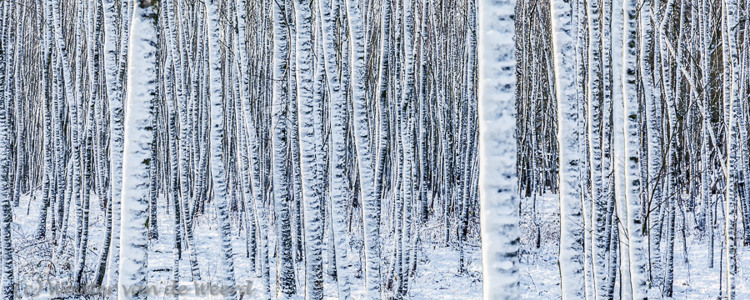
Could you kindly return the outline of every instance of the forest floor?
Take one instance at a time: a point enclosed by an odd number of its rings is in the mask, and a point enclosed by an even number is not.
[[[72,285],[71,276],[75,254],[67,250],[52,249],[33,237],[39,221],[39,192],[34,197],[22,196],[18,207],[14,207],[14,218],[12,226],[16,263],[16,283],[23,289],[18,295],[25,299],[76,298],[67,296]],[[458,250],[442,246],[437,243],[425,242],[418,252],[417,276],[410,282],[409,299],[481,299],[481,270],[480,251],[478,245],[469,245],[466,252],[467,272],[457,276],[458,260]],[[180,263],[180,283],[187,291],[179,299],[221,299],[219,292],[211,298],[211,291],[205,283],[221,285],[220,252],[221,242],[217,227],[215,206],[207,204],[205,213],[195,219],[195,241],[201,280],[198,285],[192,281],[188,253],[183,251]],[[158,239],[151,241],[148,260],[149,272],[148,285],[153,288],[152,293],[159,295],[148,299],[173,299],[164,294],[165,288],[171,285],[174,256],[174,221],[172,207],[167,207],[166,202],[159,198]],[[234,265],[237,286],[248,293],[242,298],[247,299],[261,298],[263,294],[261,279],[255,276],[246,252],[244,225],[240,232],[237,222],[232,222]],[[90,282],[98,265],[105,234],[105,216],[99,208],[99,199],[92,195],[90,202],[90,232],[85,271],[86,282]],[[364,298],[364,277],[356,275],[353,279],[352,295],[355,299]],[[336,295],[336,282],[326,274],[325,295]],[[271,289],[274,294],[276,266],[275,260],[271,257],[270,264]],[[75,236],[75,223],[70,223],[67,228],[70,244]],[[304,294],[304,278],[299,278],[297,287],[300,295]],[[298,263],[295,276],[304,276],[304,264]],[[274,227],[269,227],[269,239],[275,239]],[[75,210],[69,210],[71,222],[75,222]],[[351,269],[356,273],[360,266],[356,260]],[[55,259],[49,259],[53,250],[58,252]],[[327,266],[327,255],[324,251],[323,256]],[[94,296],[90,299],[102,299],[102,296]],[[270,252],[274,251],[272,242]],[[56,288],[57,292],[49,291]],[[356,256],[350,254],[350,259]],[[69,244],[68,249],[74,248]]]
[[[520,268],[522,299],[560,299],[560,293],[557,257],[559,234],[559,213],[556,195],[537,196],[537,218],[539,226],[540,248],[535,248],[537,233],[532,213],[524,213],[521,224],[521,239]],[[458,275],[458,251],[425,238],[418,250],[416,275],[409,284],[409,299],[480,299],[482,284],[480,250],[476,243],[468,245],[466,251],[467,273]],[[39,202],[23,195],[19,206],[14,208],[13,237],[16,261],[17,283],[26,290],[19,295],[25,298],[50,298],[49,288],[36,295],[39,280],[49,279],[47,286],[57,284],[58,288],[69,285],[72,265],[60,262],[72,262],[74,254],[49,248],[32,236],[38,224]],[[687,244],[682,236],[682,217],[678,211],[675,233],[674,299],[715,299],[719,297],[721,272],[725,257],[722,253],[722,219],[716,226],[716,243],[714,249],[714,268],[708,268],[707,239],[692,229],[694,223],[689,213],[686,222]],[[157,294],[171,283],[174,245],[173,219],[165,201],[160,201],[159,220],[159,239],[151,241],[149,257],[149,283]],[[207,205],[206,213],[196,219],[195,239],[202,281],[220,285],[220,241],[213,205]],[[254,299],[262,295],[261,281],[252,272],[243,239],[238,239],[238,233],[244,235],[244,230],[238,231],[238,224],[233,223],[234,267],[237,285],[249,293],[244,299]],[[91,197],[91,219],[86,271],[86,280],[90,281],[98,262],[104,235],[105,219],[96,197]],[[739,266],[738,299],[750,299],[750,249],[741,246],[738,250]],[[210,290],[199,291],[207,285],[196,286],[191,277],[188,255],[185,251],[180,267],[181,284],[190,290],[181,299],[204,299],[211,294]],[[355,276],[352,294],[355,299],[362,298],[364,293],[362,276]],[[336,295],[334,281],[326,274],[325,295]],[[533,197],[522,200],[522,212],[532,212]],[[270,263],[272,294],[276,269],[273,258]],[[68,236],[75,237],[75,223],[68,225]],[[650,291],[652,298],[660,298],[661,291],[655,288]],[[296,276],[303,276],[302,264],[298,264]],[[304,294],[303,278],[298,286],[299,294]],[[57,259],[49,260],[51,251],[58,251]],[[75,210],[70,210],[71,220],[75,221]],[[268,237],[273,239],[275,233],[271,230]],[[360,269],[356,261],[353,270]],[[684,248],[689,253],[687,262]]]
[[[707,237],[696,229],[693,213],[686,213],[686,219],[678,209],[675,228],[674,277],[674,291],[672,299],[723,299],[727,295],[720,295],[720,280],[727,280],[721,276],[726,263],[723,246],[723,212],[719,204],[719,217],[715,227],[714,268],[708,268],[708,246]],[[521,223],[521,264],[520,269],[522,298],[527,299],[560,299],[559,274],[557,255],[559,244],[559,208],[557,195],[546,194],[537,197],[537,218],[541,235],[540,248],[536,248],[536,232],[532,213],[524,214]],[[750,299],[750,247],[738,247],[738,272],[737,299]],[[525,198],[522,202],[522,212],[532,212],[533,198]],[[661,288],[652,288],[649,293],[651,299],[663,299]],[[686,229],[684,238],[682,232],[683,225]],[[616,290],[620,288],[619,283],[615,286]]]

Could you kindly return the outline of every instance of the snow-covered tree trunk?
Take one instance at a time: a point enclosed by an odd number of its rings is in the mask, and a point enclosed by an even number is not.
[[[305,241],[303,232],[303,207],[301,174],[300,165],[300,147],[298,123],[298,106],[296,62],[296,57],[297,21],[295,16],[296,4],[295,0],[285,0],[287,9],[285,11],[288,28],[289,47],[288,68],[288,100],[286,123],[288,133],[289,163],[290,171],[289,178],[291,186],[290,192],[290,196],[293,201],[290,204],[290,213],[292,214],[293,234],[293,255],[296,261],[302,261]]]
[[[644,223],[641,201],[642,183],[639,161],[641,157],[640,151],[641,147],[639,124],[639,113],[637,73],[637,64],[638,54],[636,44],[638,25],[638,3],[634,0],[627,0],[622,3],[624,16],[622,69],[623,99],[623,124],[615,124],[615,126],[624,126],[625,190],[627,211],[626,226],[628,235],[630,272],[632,288],[632,295],[634,299],[647,299],[647,258],[645,235],[645,231],[647,227]]]
[[[0,66],[0,242],[2,245],[2,273],[1,277],[2,283],[0,297],[6,300],[13,300],[15,295],[13,253],[11,227],[12,220],[11,191],[11,183],[9,179],[10,157],[10,127],[7,108],[9,100],[6,95],[6,80],[8,80],[6,73],[7,64],[4,61]],[[4,45],[0,45],[0,56],[5,60],[7,38],[3,29],[0,33],[0,41]],[[2,8],[3,17],[9,17],[10,4],[4,4]]]
[[[45,23],[40,23],[41,28],[42,62],[41,74],[42,78],[44,119],[43,123],[44,139],[44,163],[43,167],[44,179],[42,193],[42,202],[40,207],[39,222],[35,235],[37,239],[42,240],[47,237],[47,224],[48,214],[54,221],[54,199],[56,192],[54,188],[55,173],[53,160],[54,156],[53,122],[52,119],[54,109],[53,107],[54,103],[52,98],[53,80],[50,65],[52,64],[51,57],[52,44],[50,22],[48,19]],[[43,10],[45,18],[48,16],[49,9],[42,7],[39,10]]]
[[[389,39],[390,34],[391,10],[391,0],[383,0],[381,4],[381,20],[380,37],[381,43],[379,51],[378,78],[376,95],[379,114],[379,126],[377,150],[375,161],[375,186],[376,200],[381,198],[383,186],[383,174],[385,170],[385,162],[388,152],[389,124],[388,105],[387,101],[388,97],[388,82],[390,74],[389,55],[391,50],[389,48],[391,42]]]
[[[235,51],[238,53],[237,61],[238,79],[235,83],[237,94],[235,98],[238,118],[238,133],[239,139],[237,151],[240,158],[238,162],[241,180],[244,206],[246,216],[245,220],[247,244],[251,267],[254,270],[258,270],[257,251],[258,245],[256,215],[253,204],[251,183],[248,138],[246,118],[249,118],[244,113],[244,102],[249,100],[250,92],[250,88],[248,80],[248,64],[246,39],[247,25],[246,9],[236,9],[246,7],[246,0],[237,0],[235,11],[237,18],[237,42]]]
[[[206,5],[207,31],[208,37],[209,82],[210,116],[210,162],[212,179],[213,201],[218,212],[219,232],[221,239],[221,275],[224,288],[235,288],[235,276],[232,243],[232,237],[229,210],[229,203],[227,191],[227,181],[224,164],[224,154],[222,144],[224,137],[224,116],[221,71],[221,53],[219,35],[219,15],[216,0],[207,0]],[[236,290],[228,296],[233,298],[237,297]]]
[[[419,97],[418,128],[419,172],[419,196],[421,208],[421,220],[423,223],[428,221],[430,202],[427,197],[430,188],[428,185],[430,178],[430,168],[428,158],[428,138],[427,134],[428,130],[428,105],[427,103],[429,99],[427,85],[428,76],[427,49],[429,29],[427,19],[428,14],[429,0],[422,0],[422,7],[420,37],[420,77],[419,81],[420,89]],[[380,177],[376,177],[376,182],[379,178]],[[381,39],[384,41],[388,39]]]
[[[311,0],[295,0],[296,29],[296,50],[297,94],[299,98],[298,108],[299,126],[299,143],[301,159],[302,202],[304,209],[304,225],[306,270],[305,299],[323,299],[323,267],[322,252],[324,220],[322,218],[322,206],[323,196],[319,187],[320,181],[324,179],[318,172],[317,163],[318,152],[315,133],[317,126],[314,114],[316,107],[322,104],[315,100],[313,87],[314,81],[312,38],[313,33],[311,4]]]
[[[296,293],[295,276],[293,262],[290,205],[287,172],[287,137],[286,114],[288,91],[288,57],[289,51],[287,25],[285,17],[286,5],[285,1],[277,1],[272,4],[273,28],[273,85],[272,118],[271,126],[272,130],[272,174],[276,221],[276,237],[279,242],[277,260],[277,292],[284,297],[290,297]]]
[[[515,89],[516,85],[514,32],[515,34],[514,15],[515,0],[479,0],[477,9],[478,16],[478,59],[483,62],[479,64],[478,76],[479,148],[479,186],[483,276],[483,299],[516,299],[520,297],[518,256],[520,235],[519,224],[516,165],[516,145],[512,142],[515,131]]]
[[[602,197],[605,197],[606,209],[604,230],[604,238],[606,245],[606,281],[601,284],[605,286],[604,294],[602,298],[607,299],[613,298],[614,294],[616,275],[618,268],[617,262],[618,256],[615,251],[618,245],[617,236],[614,231],[617,229],[615,217],[615,195],[614,180],[612,164],[612,138],[613,134],[612,121],[612,101],[614,88],[612,78],[613,63],[612,50],[612,15],[613,1],[609,0],[604,0],[602,10],[603,19],[602,30],[602,92],[602,166],[601,170],[602,182]]]
[[[574,32],[575,28],[572,16],[572,6],[570,0],[556,0],[551,3],[550,11],[551,15],[556,97],[557,103],[559,157],[560,207],[561,229],[559,262],[561,277],[562,299],[580,299],[584,297],[584,266],[582,215],[580,180],[580,171],[581,157],[579,153],[580,145],[578,127],[578,121],[581,117],[575,92],[575,48]]]
[[[608,244],[608,235],[605,228],[608,227],[607,218],[608,211],[607,207],[608,199],[604,193],[604,186],[602,172],[602,135],[603,109],[602,104],[603,96],[602,35],[602,1],[596,0],[588,0],[587,5],[587,19],[589,34],[587,88],[587,110],[588,147],[590,166],[589,170],[592,210],[591,214],[592,238],[591,244],[592,268],[595,299],[604,299],[607,293],[606,276],[606,256]]]
[[[713,268],[713,244],[714,240],[713,229],[714,231],[711,208],[711,202],[712,198],[710,186],[709,185],[711,177],[710,162],[709,132],[711,124],[707,109],[711,98],[711,90],[707,88],[702,94],[700,109],[702,115],[701,136],[701,144],[700,148],[701,154],[700,160],[701,162],[701,191],[700,195],[705,217],[705,224],[704,229],[707,233],[708,258],[708,269]],[[702,70],[707,70],[710,65],[710,58],[707,54],[710,46],[711,38],[709,35],[709,18],[707,0],[700,0],[700,49],[701,53],[700,60]],[[701,80],[701,84],[707,87],[709,83],[710,77],[709,72],[702,72]]]
[[[339,67],[336,57],[334,20],[331,11],[331,0],[318,0],[318,6],[319,34],[321,39],[315,42],[322,44],[318,47],[323,53],[325,72],[325,77],[329,94],[330,150],[330,187],[331,217],[334,237],[339,297],[343,299],[349,299],[352,280],[348,258],[348,252],[349,242],[347,228],[347,204],[349,193],[345,167],[346,143],[346,99],[340,85],[340,79],[338,71]]]
[[[261,180],[261,146],[257,136],[258,132],[254,122],[251,109],[248,72],[243,72],[242,56],[244,48],[240,53],[241,66],[240,71],[242,76],[243,90],[247,89],[247,93],[242,94],[243,99],[242,103],[242,107],[244,111],[244,120],[247,131],[247,139],[250,167],[250,174],[252,194],[253,198],[251,204],[257,215],[256,222],[256,227],[258,228],[259,266],[256,270],[256,275],[261,276],[262,288],[266,299],[271,299],[269,254],[268,223],[266,215],[265,196],[265,191],[263,191]],[[238,29],[243,29],[244,18],[240,18]]]
[[[193,281],[199,281],[201,278],[197,262],[197,256],[194,239],[193,228],[190,221],[191,216],[188,209],[190,196],[189,183],[189,155],[188,151],[189,145],[189,125],[187,107],[187,97],[184,91],[187,87],[184,81],[184,70],[179,47],[178,33],[176,15],[177,11],[175,5],[174,0],[167,0],[163,2],[166,19],[165,38],[172,62],[175,93],[179,118],[179,180],[180,192],[178,201],[179,205],[179,225],[184,232],[191,269],[191,273]]]
[[[157,53],[158,33],[157,28],[158,2],[149,0],[135,0],[133,4],[132,26],[128,56],[128,78],[126,115],[124,133],[124,141],[122,190],[127,191],[122,198],[118,298],[123,299],[145,299],[147,295],[138,288],[145,287],[147,278],[148,243],[147,228],[149,197],[149,169],[155,165],[151,160],[151,145],[154,133],[153,120],[154,116],[153,105],[157,87]]]
[[[82,286],[83,282],[83,273],[87,258],[89,239],[90,207],[90,199],[91,191],[95,190],[93,176],[93,161],[94,151],[93,147],[95,131],[95,123],[94,118],[96,106],[100,100],[99,81],[99,48],[96,44],[97,33],[101,27],[98,16],[98,8],[95,1],[88,1],[86,22],[87,32],[87,44],[89,87],[90,98],[88,106],[86,127],[84,131],[86,135],[84,143],[85,147],[82,151],[82,155],[86,157],[82,163],[83,167],[82,202],[82,213],[81,240],[77,256],[79,257],[77,265],[74,273],[76,286]],[[91,164],[91,168],[86,166]]]
[[[474,122],[475,100],[476,94],[474,90],[475,64],[476,57],[477,39],[475,34],[476,28],[476,13],[474,1],[470,0],[467,4],[468,8],[468,30],[466,36],[466,50],[467,54],[466,63],[466,71],[464,81],[464,86],[467,104],[466,127],[467,132],[466,137],[466,152],[464,160],[463,173],[462,177],[464,181],[461,202],[462,202],[459,220],[459,272],[464,272],[464,245],[468,229],[468,217],[469,191],[473,152],[474,136]]]
[[[149,219],[148,223],[149,231],[149,239],[158,239],[158,209],[157,205],[159,193],[158,188],[159,188],[159,184],[157,176],[158,168],[155,164],[155,167],[152,167],[149,174],[150,180],[149,188],[150,192],[149,198]],[[158,134],[154,134],[153,141],[151,145],[152,161],[157,164],[159,155]],[[160,103],[156,102],[154,103],[155,115],[153,123],[154,128],[158,128],[158,122],[160,110],[158,104]],[[174,233],[178,236],[182,235],[179,230]],[[165,96],[171,96],[171,92],[165,92]],[[177,250],[180,251],[181,247],[178,247]],[[179,222],[179,218],[175,219]],[[180,246],[179,242],[176,246]],[[164,86],[168,85],[166,82]],[[158,75],[162,76],[164,75],[160,74]]]
[[[727,171],[726,191],[725,224],[726,254],[725,279],[726,295],[727,299],[735,299],[736,295],[738,278],[737,259],[737,243],[736,238],[738,206],[739,199],[737,186],[741,161],[738,157],[740,150],[738,133],[740,129],[737,122],[739,114],[744,113],[739,110],[740,92],[740,78],[738,41],[739,23],[739,13],[740,9],[737,0],[723,0],[723,15],[727,26],[721,35],[726,35],[728,57],[725,61],[724,69],[730,71],[730,77],[723,80],[730,82],[729,98],[725,100],[725,107],[729,106],[726,138]]]
[[[246,20],[245,11],[242,9],[237,9],[238,27],[238,45],[239,63],[241,90],[241,104],[244,114],[244,124],[246,131],[248,157],[249,163],[248,169],[252,195],[252,200],[248,199],[246,205],[251,206],[256,215],[255,221],[258,234],[259,260],[256,270],[256,274],[262,276],[262,285],[264,293],[267,298],[271,298],[270,286],[268,252],[267,225],[265,214],[265,209],[260,179],[259,147],[256,134],[257,132],[250,108],[250,97],[251,95],[249,77],[247,65],[247,55],[245,42]],[[243,2],[238,0],[238,7],[244,7]]]
[[[114,1],[107,0],[104,4],[105,36],[104,62],[110,112],[110,170],[112,235],[110,244],[108,266],[108,286],[118,286],[119,270],[121,219],[121,208],[123,172],[124,138],[124,127],[123,74],[126,63],[125,58],[129,47],[131,15],[127,12],[131,10],[130,1],[123,1],[121,9],[119,35],[117,33],[117,13]],[[118,36],[120,42],[119,53],[117,49]]]
[[[640,15],[640,30],[639,39],[640,55],[643,59],[639,60],[641,78],[643,82],[647,135],[646,139],[647,145],[648,168],[647,172],[648,176],[644,181],[644,189],[647,193],[648,201],[645,205],[654,211],[649,216],[656,216],[647,220],[653,223],[649,234],[651,275],[653,280],[658,281],[662,276],[661,267],[660,232],[661,226],[655,225],[659,222],[658,216],[662,206],[662,191],[660,171],[662,167],[662,153],[661,138],[663,134],[662,129],[662,114],[661,103],[662,99],[661,90],[654,85],[660,73],[660,66],[655,66],[658,55],[654,54],[654,59],[647,59],[654,51],[654,35],[651,17],[651,10],[652,4],[650,0],[644,0],[639,4],[641,8]]]
[[[680,80],[679,72],[673,82],[668,70],[674,69],[675,65],[668,63],[666,49],[669,42],[666,35],[666,17],[662,22],[660,33],[660,48],[661,58],[660,62],[662,71],[662,83],[665,91],[664,96],[668,114],[668,124],[669,128],[667,142],[669,146],[667,154],[667,170],[665,184],[667,212],[666,221],[666,250],[664,268],[664,278],[663,293],[665,297],[672,297],[673,292],[674,274],[674,245],[675,229],[676,207],[681,196],[681,191],[678,185],[678,163],[677,150],[678,146],[677,139],[678,127],[677,104],[680,88]],[[681,57],[682,49],[680,42],[681,38],[683,38],[684,26],[682,26],[679,33],[677,43],[678,55],[676,65],[676,69],[680,70],[682,67]],[[680,5],[680,24],[684,24],[685,4]]]
[[[359,179],[361,188],[362,214],[364,223],[366,290],[367,299],[380,299],[380,281],[379,226],[380,204],[379,199],[375,198],[375,178],[370,139],[371,137],[368,103],[366,96],[366,82],[365,31],[363,27],[363,20],[360,9],[361,0],[346,0],[346,10],[350,36],[351,64],[352,113]]]

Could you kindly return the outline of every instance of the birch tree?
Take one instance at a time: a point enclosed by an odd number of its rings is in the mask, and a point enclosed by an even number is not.
[[[313,31],[312,20],[311,1],[296,0],[295,5],[295,11],[297,30],[296,42],[297,92],[299,99],[298,109],[299,123],[299,135],[301,159],[301,173],[304,216],[306,272],[305,299],[323,299],[323,266],[322,255],[323,233],[322,206],[323,198],[318,187],[323,177],[317,171],[316,159],[319,153],[317,148],[315,131],[319,124],[315,124],[315,115],[316,106],[322,105],[314,97],[313,83],[314,77],[313,62],[312,35]]]
[[[210,151],[211,161],[211,171],[213,187],[213,197],[218,212],[219,234],[221,238],[222,268],[222,283],[224,287],[231,290],[235,287],[234,261],[233,256],[231,226],[229,218],[229,207],[227,191],[227,179],[225,174],[224,157],[222,146],[222,141],[224,137],[224,110],[222,96],[221,69],[221,52],[219,48],[219,37],[218,10],[216,1],[206,1],[206,10],[209,53],[208,57],[209,61],[210,117],[210,133],[211,147]],[[237,296],[235,291],[228,295],[232,298]]]
[[[636,46],[638,14],[636,1],[628,0],[623,3],[624,22],[623,37],[623,77],[622,75],[624,112],[623,123],[614,125],[624,127],[625,150],[624,154],[625,162],[625,187],[627,214],[627,225],[629,245],[629,258],[632,293],[634,299],[647,299],[647,277],[646,268],[647,262],[644,232],[646,227],[644,223],[640,195],[642,191],[642,180],[639,168],[640,150],[640,144],[638,120],[638,92],[636,79],[637,67],[637,50]]]
[[[280,0],[273,4],[273,91],[272,127],[273,166],[272,171],[276,221],[276,233],[279,245],[279,253],[277,261],[277,292],[285,297],[289,297],[296,293],[295,273],[293,263],[292,250],[291,222],[288,183],[286,175],[287,151],[286,112],[288,89],[286,82],[288,74],[288,55],[289,49],[285,14],[286,4]]]
[[[141,0],[133,2],[134,6],[129,50],[127,100],[124,134],[123,173],[122,190],[129,191],[123,195],[122,202],[118,299],[145,299],[147,295],[139,289],[146,286],[148,251],[148,219],[149,171],[153,164],[151,160],[151,145],[154,133],[153,120],[153,99],[156,93],[157,42],[158,32],[156,27],[158,14],[158,1]]]
[[[584,297],[583,246],[582,209],[580,201],[580,187],[578,183],[580,179],[580,156],[578,152],[580,142],[578,138],[577,123],[580,117],[575,92],[575,80],[573,76],[575,67],[573,30],[572,7],[570,1],[561,0],[552,2],[550,8],[552,27],[552,33],[555,75],[555,91],[558,107],[558,135],[559,151],[560,203],[561,229],[559,263],[561,275],[561,285],[563,299],[575,299]]]
[[[518,226],[519,221],[516,209],[519,204],[516,188],[515,145],[509,143],[515,131],[514,125],[515,67],[515,47],[511,42],[514,36],[514,1],[496,1],[484,0],[478,2],[478,58],[485,63],[479,65],[479,80],[478,84],[479,100],[478,108],[480,137],[479,144],[480,176],[479,180],[482,224],[483,295],[484,299],[515,299],[519,297],[518,242],[520,238]]]
[[[10,300],[15,298],[13,253],[11,226],[12,220],[12,212],[10,191],[11,185],[7,174],[10,166],[10,134],[7,111],[8,100],[6,94],[6,64],[4,63],[0,65],[0,200],[0,227],[0,231],[2,246],[2,298]],[[7,47],[0,45],[0,57],[5,57]],[[2,5],[4,18],[8,16],[9,5]],[[6,42],[5,33],[1,32],[0,38],[5,46]]]

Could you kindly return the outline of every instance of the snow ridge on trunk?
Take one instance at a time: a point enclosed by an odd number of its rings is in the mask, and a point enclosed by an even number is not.
[[[128,192],[123,194],[122,201],[118,298],[123,299],[145,299],[146,295],[139,289],[146,286],[148,253],[148,220],[150,169],[153,165],[151,154],[151,146],[154,134],[153,122],[154,118],[153,106],[157,88],[157,45],[158,41],[157,22],[158,13],[155,1],[141,0],[134,3],[132,26],[128,56],[128,79],[126,116],[124,134],[123,171],[122,190]]]
[[[516,156],[516,145],[512,142],[515,131],[515,99],[516,77],[515,71],[514,16],[515,0],[479,0],[477,9],[478,16],[478,59],[483,62],[479,64],[478,76],[479,148],[479,186],[482,251],[483,291],[483,299],[517,299],[520,293],[518,256],[520,237],[518,208],[520,200],[517,191]]]

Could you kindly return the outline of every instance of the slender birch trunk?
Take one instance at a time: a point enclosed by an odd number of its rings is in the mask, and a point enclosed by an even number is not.
[[[287,78],[288,74],[288,54],[289,50],[287,32],[287,26],[285,18],[286,4],[280,0],[272,4],[273,8],[273,77],[272,136],[273,162],[272,160],[273,190],[276,219],[276,232],[278,241],[277,272],[277,280],[278,284],[277,291],[284,297],[290,297],[296,293],[295,276],[293,262],[290,207],[290,201],[287,176],[287,146],[286,113],[288,90]]]
[[[561,277],[562,299],[580,299],[584,297],[584,269],[582,215],[580,181],[580,171],[581,158],[579,154],[580,145],[578,129],[578,121],[581,117],[575,92],[575,57],[574,25],[572,15],[572,6],[570,0],[556,0],[551,3],[550,11],[551,15],[556,97],[558,105],[557,110],[558,123],[560,202],[561,229],[559,262]]]

